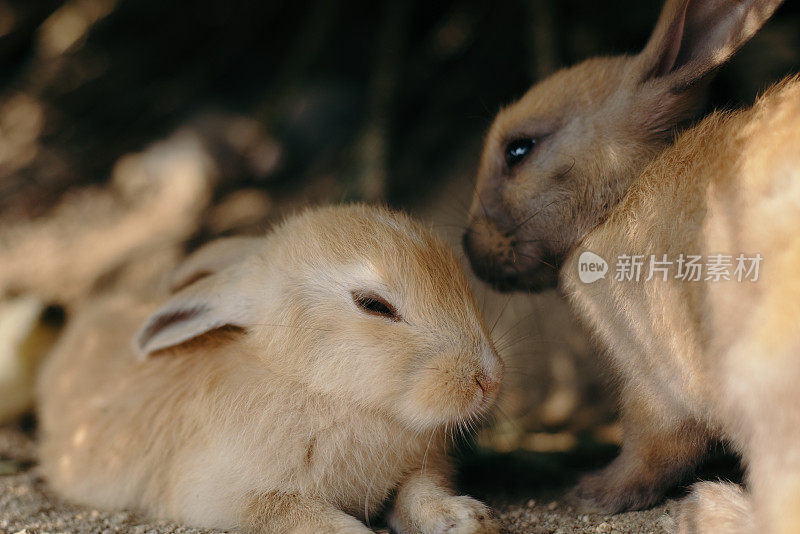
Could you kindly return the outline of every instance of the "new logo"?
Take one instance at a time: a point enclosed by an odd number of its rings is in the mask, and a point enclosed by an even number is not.
[[[589,284],[595,282],[600,279],[605,278],[609,268],[608,263],[600,256],[590,251],[585,251],[579,256],[578,265],[578,273],[580,280],[584,283]]]

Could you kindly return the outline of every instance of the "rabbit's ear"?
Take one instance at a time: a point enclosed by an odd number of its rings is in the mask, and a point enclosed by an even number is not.
[[[146,319],[134,338],[134,347],[140,359],[144,359],[158,351],[176,346],[222,328],[229,327],[245,329],[254,323],[254,307],[247,291],[243,290],[234,272],[225,277],[211,276],[198,281],[176,294]]]
[[[661,78],[668,84],[671,91],[679,91],[688,87],[725,62],[758,31],[783,0],[667,0],[655,29],[646,47],[638,56],[640,68],[641,81]]]
[[[178,266],[168,279],[169,291],[176,292],[192,284],[229,266],[240,262],[261,249],[265,241],[264,237],[231,237],[217,240],[201,248],[193,253]]]

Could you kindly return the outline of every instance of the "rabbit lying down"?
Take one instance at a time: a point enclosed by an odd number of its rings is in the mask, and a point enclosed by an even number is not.
[[[494,404],[504,371],[454,252],[426,229],[406,216],[378,208],[355,205],[310,210],[289,219],[265,237],[222,240],[196,252],[175,274],[172,285],[178,289],[164,302],[154,305],[126,297],[109,297],[77,316],[46,363],[39,382],[42,469],[53,489],[70,501],[108,509],[126,508],[199,526],[266,532],[371,532],[365,525],[393,497],[387,518],[397,532],[495,533],[500,529],[485,505],[467,496],[454,496],[447,448],[452,432],[482,418]]]

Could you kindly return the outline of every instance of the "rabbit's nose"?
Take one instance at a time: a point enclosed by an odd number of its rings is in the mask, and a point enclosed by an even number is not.
[[[474,374],[474,380],[482,391],[485,397],[493,396],[499,389],[500,385],[500,381],[499,377],[492,376],[491,373],[484,370],[481,370]]]

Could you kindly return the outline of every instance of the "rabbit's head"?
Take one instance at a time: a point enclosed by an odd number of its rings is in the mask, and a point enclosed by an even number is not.
[[[647,46],[639,55],[595,58],[560,71],[533,86],[525,96],[500,112],[487,135],[478,174],[477,187],[470,212],[471,222],[464,236],[464,247],[477,274],[500,288],[538,290],[556,285],[559,264],[587,232],[604,219],[646,165],[669,140],[675,126],[696,114],[708,76],[756,32],[782,0],[668,0]]]
[[[225,342],[238,343],[272,371],[315,391],[349,400],[383,413],[419,431],[479,416],[495,402],[504,368],[490,340],[465,277],[453,251],[421,225],[404,216],[384,209],[353,205],[310,210],[287,220],[267,237],[217,243],[196,253],[180,268],[172,286],[183,287],[145,322],[134,342],[141,357],[168,357],[188,342],[225,330]]]

